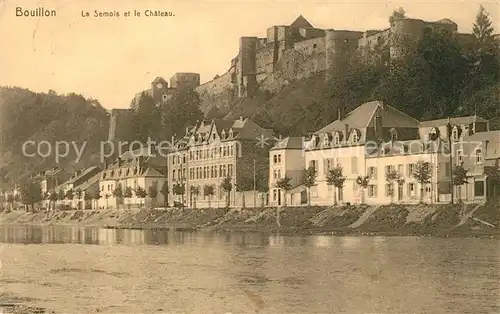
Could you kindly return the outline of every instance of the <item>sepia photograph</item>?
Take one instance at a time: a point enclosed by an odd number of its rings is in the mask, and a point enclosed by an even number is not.
[[[367,314],[500,314],[500,3],[496,1],[338,1],[78,0],[0,0],[0,314],[150,314],[328,313]]]

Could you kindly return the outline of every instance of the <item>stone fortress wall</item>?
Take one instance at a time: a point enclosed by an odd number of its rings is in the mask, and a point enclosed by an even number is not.
[[[265,38],[252,37],[241,37],[238,54],[232,59],[228,69],[224,74],[215,76],[212,80],[200,85],[200,75],[196,73],[175,73],[170,80],[170,85],[162,78],[156,78],[151,84],[151,89],[144,91],[158,101],[168,100],[176,91],[185,88],[194,88],[200,96],[202,101],[202,110],[206,113],[213,106],[226,109],[239,98],[254,96],[259,90],[278,91],[291,81],[301,79],[320,72],[328,72],[335,67],[340,56],[358,51],[369,53],[380,47],[389,46],[389,58],[396,58],[400,52],[397,45],[391,39],[400,36],[421,39],[427,31],[443,30],[455,35],[460,40],[466,42],[473,41],[473,34],[459,34],[457,24],[447,18],[434,22],[428,22],[418,19],[403,19],[394,21],[386,30],[351,31],[347,30],[320,29],[313,27],[304,17],[300,16],[292,24],[273,26],[267,29],[267,34]],[[137,94],[134,101],[137,102],[143,92]]]

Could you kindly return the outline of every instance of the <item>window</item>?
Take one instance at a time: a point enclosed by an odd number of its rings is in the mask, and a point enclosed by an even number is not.
[[[333,167],[333,158],[326,158],[328,159],[324,159],[324,174],[327,175],[328,175],[329,169],[330,171]]]
[[[313,169],[317,171],[317,164],[316,160],[311,160],[309,163],[309,167],[313,167]]]
[[[273,170],[273,177],[275,181],[277,178],[277,170]]]
[[[394,192],[393,194],[393,184],[388,183],[386,184],[385,185],[385,195],[386,197],[393,196]]]
[[[281,179],[281,172],[282,171],[278,170],[278,179]]]
[[[402,175],[404,172],[404,165],[400,164],[398,166],[398,173]]]
[[[334,137],[334,145],[339,145],[340,141],[340,134],[339,132],[335,132]]]
[[[458,165],[462,164],[464,155],[463,152],[463,150],[458,150],[457,153],[457,164],[460,164]]]
[[[426,185],[425,188],[425,192],[428,197],[431,193],[431,187],[430,185]]]
[[[328,134],[325,134],[323,140],[323,146],[329,146],[330,142],[330,139]]]
[[[353,157],[355,156],[351,157],[351,164],[352,174],[357,174],[358,172],[357,166],[358,160],[357,162],[357,157]]]
[[[373,198],[377,196],[377,187],[374,185],[369,185],[368,188],[368,197],[369,197]]]
[[[414,170],[414,164],[412,163],[410,164],[408,164],[407,167],[407,175],[408,177],[412,177]]]
[[[408,183],[408,193],[407,193],[409,196],[413,198],[416,197],[416,191],[415,184],[413,183]]]
[[[483,158],[482,154],[482,150],[480,149],[476,149],[475,152],[476,162],[477,164],[481,163]]]
[[[392,128],[390,131],[391,139],[391,141],[397,141],[398,139],[398,135],[396,129]]]
[[[464,128],[464,136],[468,136],[470,134],[470,130],[469,125],[465,125]]]
[[[279,153],[278,158],[278,163],[281,163],[281,156]]]
[[[176,170],[172,170],[172,177],[175,178],[176,176]]]
[[[357,143],[359,140],[359,135],[357,131],[354,131],[352,137],[352,141],[353,143]]]
[[[374,167],[369,167],[368,170],[368,175],[370,178],[371,179],[376,179],[377,177],[377,169]]]
[[[474,184],[474,195],[477,197],[484,196],[484,181],[475,181]]]
[[[275,189],[273,189],[273,201],[276,201],[277,199],[277,190]]]
[[[458,129],[455,125],[455,127],[453,127],[452,132],[452,140],[456,141],[456,139],[457,141],[459,136]]]
[[[317,46],[317,44],[313,44],[313,48],[314,50]]]
[[[275,164],[279,163],[278,162],[278,157],[277,156],[279,155],[274,155],[273,158],[274,165]]]

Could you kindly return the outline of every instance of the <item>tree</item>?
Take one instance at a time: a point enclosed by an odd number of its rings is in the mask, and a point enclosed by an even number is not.
[[[209,207],[210,209],[211,207],[211,198],[214,194],[214,186],[212,185],[204,185],[203,189],[204,195],[208,197]]]
[[[356,183],[361,189],[361,203],[364,204],[365,191],[369,184],[370,178],[370,176],[358,176],[356,179]]]
[[[168,201],[169,189],[168,182],[166,181],[165,180],[162,186],[160,191],[164,198],[164,202],[165,210],[168,205]]]
[[[56,191],[52,190],[49,195],[49,202],[52,204],[53,208],[54,210],[56,206],[55,207],[57,200],[58,202],[58,193]]]
[[[389,195],[391,198],[391,204],[394,200],[394,182],[397,182],[400,178],[401,176],[395,169],[391,168],[386,172],[385,177],[385,178],[389,185],[389,192],[388,190]]]
[[[73,189],[68,189],[70,190],[66,191],[65,197],[66,199],[71,201],[71,199],[72,201],[74,197],[74,193]]]
[[[222,182],[221,184],[221,188],[226,192],[226,207],[229,208],[230,204],[230,193],[232,190],[232,185],[231,178],[229,177],[225,177]]]
[[[78,200],[81,199],[82,195],[82,190],[79,188],[78,187],[75,191],[75,195]]]
[[[158,189],[156,185],[151,185],[148,189],[148,196],[152,199],[153,203],[153,207],[155,207],[158,194]]]
[[[400,7],[396,10],[394,10],[392,14],[389,18],[389,23],[392,25],[395,20],[405,19],[406,18],[406,14],[405,10],[401,7]]]
[[[125,187],[125,188],[123,192],[123,197],[128,199],[132,198],[133,194],[132,188],[129,186]],[[130,210],[130,199],[128,202],[128,207]]]
[[[200,188],[197,186],[191,186],[190,188],[190,192],[193,198],[192,200],[193,202],[193,206],[196,210],[196,203],[198,196],[200,193]]]
[[[184,206],[184,197],[183,199],[185,192],[185,184],[183,183],[175,183],[173,186],[172,191],[174,195],[177,195],[181,197],[181,205]]]
[[[117,204],[118,207],[121,203],[122,205],[123,197],[123,191],[122,186],[121,184],[117,184],[112,192],[112,195],[116,198]]]
[[[343,174],[343,168],[339,165],[337,165],[337,166],[330,170],[329,170],[326,178],[327,184],[328,185],[332,186],[334,205],[337,205],[336,189],[338,189],[340,194],[340,190],[343,188],[346,178]]]
[[[123,197],[127,198],[131,198],[133,196],[133,192],[131,187],[129,186],[128,186],[124,189],[123,193]]]
[[[142,142],[146,142],[150,136],[152,138],[159,132],[160,122],[160,116],[157,107],[153,98],[149,95],[145,93],[142,93],[137,103],[134,102],[132,107],[133,111],[132,128],[135,139]]]
[[[200,97],[196,91],[187,89],[174,94],[169,100],[161,105],[160,109],[162,136],[166,139],[170,139],[171,136],[175,134],[184,134],[186,126],[193,125],[199,120],[203,120],[204,116],[200,108],[201,102]]]
[[[34,212],[35,211],[34,204],[42,200],[42,195],[41,188],[39,183],[35,182],[28,181],[28,182],[23,183],[20,188],[22,203],[28,206],[32,205],[31,206],[32,212]]]
[[[424,189],[424,185],[427,184],[431,183],[432,171],[432,169],[430,164],[431,163],[420,160],[415,164],[415,168],[412,174],[412,175],[417,181],[420,185],[420,201],[423,202]]]
[[[482,5],[480,5],[473,27],[472,32],[476,39],[476,52],[480,55],[491,53],[491,49],[494,48],[495,42],[494,44],[493,36],[494,28],[493,28],[491,19],[488,13]]]
[[[307,188],[308,198],[308,206],[310,206],[310,188],[316,185],[316,179],[318,174],[317,173],[314,167],[315,166],[310,165],[307,169],[304,169],[301,175],[301,184],[305,186]]]
[[[287,205],[286,201],[287,197],[287,193],[292,187],[291,182],[291,178],[287,176],[284,177],[280,179],[275,183],[275,187],[283,191],[284,197],[284,207],[288,206]]]
[[[452,174],[452,185],[458,187],[458,197],[459,201],[462,201],[461,192],[461,186],[468,183],[467,176],[467,174],[468,170],[464,168],[463,164],[459,164],[461,165],[456,165],[453,167]]]
[[[141,199],[144,199],[147,195],[147,193],[145,189],[139,186],[138,185],[134,192],[137,197]],[[142,208],[142,202],[141,200],[140,205]]]

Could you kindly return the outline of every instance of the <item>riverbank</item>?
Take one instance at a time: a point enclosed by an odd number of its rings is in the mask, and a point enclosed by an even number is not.
[[[82,210],[78,211],[62,211],[48,216],[45,212],[31,213],[20,211],[4,212],[0,213],[0,225],[72,225],[114,228],[195,230],[205,229],[230,232],[257,232],[289,234],[376,235],[460,236],[500,236],[500,206],[496,204],[480,205],[476,204],[434,205],[394,205],[374,206],[359,205],[328,207],[300,207],[279,209],[279,219],[276,208],[214,209],[180,209],[176,208],[131,210],[126,209],[97,211]]]

